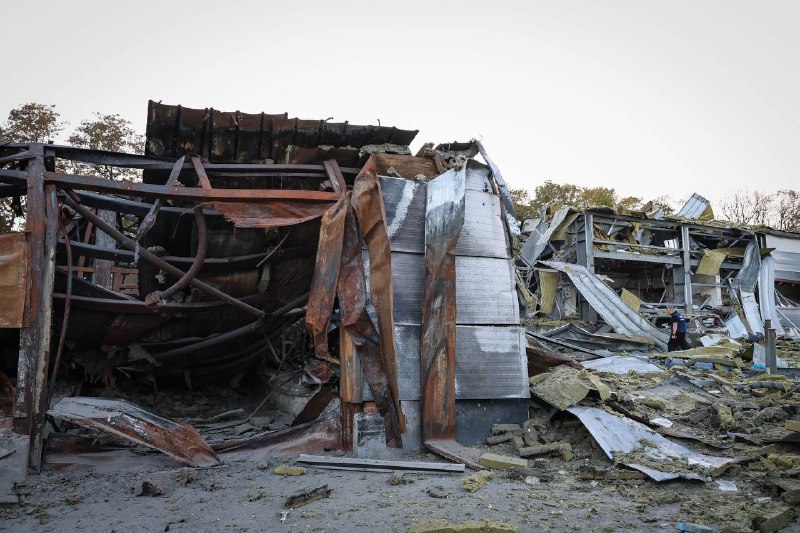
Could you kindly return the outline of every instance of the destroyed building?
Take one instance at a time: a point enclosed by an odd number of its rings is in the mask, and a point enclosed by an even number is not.
[[[208,464],[220,450],[307,439],[307,449],[351,449],[354,433],[363,436],[375,428],[389,446],[418,449],[424,444],[448,457],[459,457],[457,438],[469,444],[482,440],[492,422],[524,417],[529,392],[525,340],[512,253],[519,231],[503,176],[484,153],[485,165],[474,158],[484,148],[477,142],[426,146],[414,157],[408,147],[418,132],[383,126],[365,126],[276,115],[194,109],[149,102],[144,156],[53,145],[4,143],[0,152],[0,179],[5,197],[25,197],[25,231],[1,235],[4,415],[9,455],[2,463],[6,493],[28,464],[39,468],[45,454],[74,446],[72,423],[159,449],[189,464]],[[253,397],[240,406],[211,399],[184,412],[163,399],[170,390],[197,391],[206,386],[247,390]],[[209,423],[226,408],[232,412],[202,437],[194,429],[175,438],[175,423],[158,415]],[[97,169],[139,170],[141,181],[118,181],[97,177]],[[97,396],[124,396],[129,402]]]
[[[399,465],[358,462],[388,448],[429,451],[460,464],[421,463],[400,466],[424,471],[509,470],[508,477],[538,484],[549,472],[530,472],[528,458],[554,456],[567,463],[591,447],[621,471],[583,464],[575,469],[583,479],[710,480],[750,464],[749,482],[764,469],[780,470],[778,490],[786,502],[800,493],[788,488],[800,474],[800,457],[768,446],[795,446],[800,440],[799,414],[800,235],[715,221],[708,201],[696,194],[676,216],[665,216],[651,203],[637,211],[586,206],[545,206],[538,218],[518,222],[504,177],[479,141],[423,146],[415,156],[408,147],[418,132],[394,128],[149,103],[144,156],[53,145],[3,143],[0,147],[0,190],[25,218],[25,231],[0,235],[0,379],[3,384],[0,493],[9,502],[29,466],[102,463],[104,452],[156,450],[189,466],[215,466],[230,453],[263,451],[302,454],[297,461],[323,468],[395,468]],[[667,353],[669,304],[679,307],[688,319],[693,349]],[[106,168],[138,173],[140,180],[112,180],[96,176]],[[357,458],[306,456],[330,450],[350,452]],[[505,452],[481,454],[480,444]],[[479,488],[491,475],[468,482]]]

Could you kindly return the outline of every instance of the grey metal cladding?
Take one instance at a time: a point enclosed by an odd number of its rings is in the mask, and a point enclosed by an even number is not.
[[[465,202],[465,219],[456,250],[456,254],[489,257],[506,258],[510,256],[506,233],[502,220],[499,196],[484,191],[484,181],[479,172],[468,172]],[[387,230],[392,251],[403,252],[424,253],[426,184],[400,178],[381,176],[381,185],[387,220]]]
[[[520,320],[511,262],[506,259],[463,256],[456,256],[456,276],[457,324],[500,324],[518,325]],[[400,253],[392,253],[392,271],[394,294],[394,321],[415,324],[421,323],[421,306],[424,271],[424,256],[420,254]]]
[[[527,371],[524,330],[520,327],[456,326],[456,365],[455,376],[456,398],[460,400],[471,399],[530,398]],[[420,368],[419,351],[420,325],[395,324],[395,335],[398,354],[403,354],[398,359],[398,384],[401,401],[418,400],[420,395]],[[366,386],[363,399],[368,402],[373,397]]]

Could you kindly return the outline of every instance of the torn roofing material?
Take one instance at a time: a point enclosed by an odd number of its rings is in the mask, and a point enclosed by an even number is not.
[[[220,463],[214,452],[193,427],[175,422],[151,413],[136,405],[123,400],[88,397],[67,397],[60,401],[48,411],[49,415],[89,429],[95,429],[112,436],[132,441],[160,451],[181,462],[194,467],[216,466]]]
[[[713,220],[714,215],[708,199],[696,193],[694,193],[689,199],[676,216],[680,218],[684,218],[692,220]]]
[[[543,261],[542,264],[567,274],[572,282],[596,312],[616,331],[620,333],[645,337],[652,337],[659,348],[665,352],[667,348],[668,334],[658,329],[640,315],[625,304],[617,294],[596,275],[581,265],[552,261]]]
[[[769,254],[767,257],[763,258],[760,266],[758,282],[759,299],[761,316],[762,320],[771,320],[777,335],[784,335],[784,330],[780,322],[776,307],[775,288],[775,259]]]
[[[730,463],[733,459],[706,455],[695,452],[671,441],[640,423],[625,417],[617,416],[597,408],[581,406],[574,406],[566,410],[577,416],[598,444],[610,459],[641,472],[658,482],[680,478],[702,480],[708,479],[706,473]]]

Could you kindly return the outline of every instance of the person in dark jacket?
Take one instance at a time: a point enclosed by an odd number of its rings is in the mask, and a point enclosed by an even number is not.
[[[666,308],[671,318],[670,331],[671,329],[670,338],[668,345],[668,351],[685,350],[690,348],[690,347],[686,339],[687,329],[687,324],[685,318],[676,310],[674,306],[670,306]]]

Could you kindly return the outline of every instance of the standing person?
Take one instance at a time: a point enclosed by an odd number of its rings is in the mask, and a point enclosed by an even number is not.
[[[685,318],[677,311],[675,307],[670,305],[666,308],[671,318],[671,325],[670,323],[671,332],[670,339],[668,343],[668,351],[685,350],[690,348],[690,347],[686,339],[687,329],[687,324]]]

